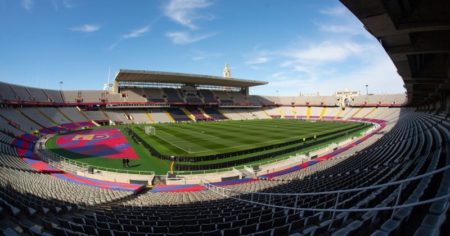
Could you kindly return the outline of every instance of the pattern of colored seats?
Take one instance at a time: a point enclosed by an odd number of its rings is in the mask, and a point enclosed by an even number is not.
[[[200,95],[202,96],[205,103],[217,103],[217,99],[215,98],[213,93],[211,91],[207,90],[199,90]]]
[[[166,95],[166,98],[169,103],[184,103],[185,101],[181,99],[181,98],[177,90],[169,88],[164,88],[163,90]]]
[[[86,234],[91,235],[245,235],[286,235],[296,233],[303,235],[367,235],[375,232],[379,235],[395,234],[400,235],[424,234],[428,235],[448,232],[448,199],[419,206],[386,211],[346,212],[338,213],[288,210],[255,203],[325,209],[334,207],[337,201],[335,193],[297,198],[290,196],[268,198],[266,194],[258,196],[258,192],[279,193],[319,192],[368,186],[400,180],[430,172],[450,164],[450,122],[445,114],[438,115],[406,111],[401,113],[399,123],[392,124],[392,129],[365,149],[351,156],[323,161],[319,164],[268,180],[263,179],[227,186],[234,193],[223,196],[208,190],[188,192],[148,192],[135,195],[109,190],[101,190],[87,186],[78,185],[39,173],[4,167],[0,167],[1,193],[0,205],[5,213],[11,216],[6,225],[11,225],[4,230],[21,231],[25,233],[64,235]],[[339,208],[364,208],[392,206],[397,200],[399,204],[413,203],[419,200],[448,194],[450,190],[450,170],[439,174],[403,184],[402,188],[392,186],[340,195]],[[242,201],[251,199],[254,203]],[[31,185],[39,187],[25,187]]]
[[[226,117],[221,113],[215,109],[213,108],[204,108],[204,111],[211,117],[215,120],[225,120],[228,118]]]
[[[208,118],[204,115],[196,108],[187,108],[190,113],[195,117],[195,120],[200,121],[208,120]]]
[[[184,112],[177,108],[172,108],[168,110],[170,114],[176,122],[177,121],[191,121],[191,120]]]

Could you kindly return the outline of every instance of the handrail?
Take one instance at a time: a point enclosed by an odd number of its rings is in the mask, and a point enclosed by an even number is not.
[[[145,171],[127,170],[123,170],[111,168],[96,166],[70,159],[53,152],[44,152],[48,155],[51,155],[59,160],[72,165],[83,168],[95,168],[93,169],[108,171],[117,173],[121,173],[145,175],[155,175],[155,171]],[[221,172],[232,171],[237,167],[243,167],[243,165],[237,165],[235,166],[212,170],[185,171],[174,171],[175,174],[182,175],[205,174],[212,174]],[[282,162],[291,159],[298,158],[302,155],[295,154],[297,155],[285,157],[274,160],[267,160],[259,163],[251,164],[249,166],[273,164]],[[331,145],[329,144],[326,145],[314,147],[309,151],[312,152],[327,148]],[[359,121],[362,123],[369,123],[374,124],[374,127],[365,131],[363,135],[358,137],[361,137],[368,133],[375,128],[377,124],[375,123],[363,121],[363,122]],[[350,139],[342,141],[346,142]],[[38,142],[43,140],[41,138]],[[48,139],[45,137],[45,141]]]
[[[133,174],[144,175],[155,175],[155,171],[147,171],[127,170],[122,170],[113,168],[103,167],[92,165],[78,161],[70,159],[67,158],[56,153],[47,151],[43,152],[42,153],[43,149],[40,149],[41,153],[41,155],[45,155],[47,159],[48,157],[49,159],[48,155],[53,157],[54,158],[58,159],[59,162],[62,162],[67,164],[74,165],[77,167],[85,168],[87,169],[92,168],[98,170],[107,171],[117,173]],[[55,162],[57,161],[53,160],[51,161]],[[49,162],[48,160],[49,164],[52,164]]]
[[[404,208],[417,206],[431,203],[442,200],[448,200],[450,197],[450,192],[439,196],[424,200],[419,200],[419,198],[413,199],[413,202],[409,202],[409,199],[402,204],[398,204],[400,199],[404,184],[416,180],[428,177],[432,175],[446,171],[450,169],[450,164],[441,168],[419,175],[405,179],[382,184],[375,185],[364,187],[349,189],[319,192],[301,193],[270,193],[244,192],[236,191],[212,184],[204,180],[204,187],[216,194],[229,198],[248,203],[275,208],[285,209],[297,211],[328,212],[332,212],[332,219],[334,219],[337,212],[358,212],[379,211],[392,210],[391,219],[394,217],[395,211],[393,210]],[[392,196],[392,200],[379,203],[376,207],[362,208],[357,208],[358,205],[350,208],[339,208],[340,202],[340,195],[344,193],[363,191],[374,189],[382,189],[382,188],[396,185],[400,186],[391,194],[397,194],[385,198],[388,199]],[[322,208],[318,208],[298,207],[299,197],[304,196],[326,195],[327,194],[335,194],[334,207]],[[271,204],[271,203],[276,196],[288,196],[295,197],[294,206],[287,206]],[[258,195],[265,196],[261,198],[266,202],[259,202],[260,196]],[[243,198],[242,195],[247,195],[251,200]],[[395,202],[390,206],[385,206],[393,202]],[[225,194],[228,190],[231,194]],[[257,200],[254,201],[256,194]],[[234,196],[233,193],[239,193]]]
[[[450,198],[450,192],[442,196],[436,197],[430,199],[403,204],[386,207],[361,208],[336,208],[338,207],[332,208],[312,208],[283,206],[270,204],[270,199],[268,203],[263,203],[250,200],[243,199],[238,197],[226,195],[223,193],[217,192],[208,188],[206,188],[217,194],[233,199],[244,202],[275,208],[279,208],[298,211],[302,211],[325,212],[361,212],[374,211],[393,210],[427,204],[446,199]],[[336,203],[336,207],[338,204],[339,194],[338,193]],[[398,198],[400,195],[401,191],[399,191]],[[213,188],[221,188],[216,186]]]
[[[269,164],[275,164],[286,161],[290,159],[301,159],[301,157],[305,154],[301,153],[297,153],[294,155],[292,155],[279,158],[275,158],[271,160],[267,160],[260,162],[252,164],[243,164],[230,167],[212,170],[208,170],[186,171],[174,171],[174,173],[180,175],[201,174],[206,174],[222,172],[230,171],[234,169],[234,168],[243,167],[246,165],[250,167],[257,166],[261,166]],[[327,145],[323,145],[321,146],[319,145],[310,149],[309,152],[313,152],[328,148],[334,144],[337,144],[333,142]],[[339,143],[345,143],[351,141],[351,139],[346,139]],[[360,138],[364,136],[365,135],[362,135],[357,138]]]
[[[80,162],[75,160],[71,160],[59,155],[55,153],[52,153],[55,157],[60,158],[60,162],[61,160],[65,163],[71,164],[77,166],[77,167],[88,168],[94,168],[92,169],[107,171],[117,173],[135,174],[144,175],[155,175],[155,172],[153,171],[147,171],[127,170],[122,170],[113,168],[103,167],[92,165],[85,163]]]
[[[175,174],[180,175],[206,174],[210,174],[215,173],[230,171],[238,167],[243,167],[245,164],[239,164],[241,165],[237,165],[225,168],[217,169],[213,170],[181,171],[174,171]],[[299,153],[301,154],[296,153],[295,155],[283,157],[284,158],[275,158],[252,164],[246,164],[247,165],[252,167],[255,166],[260,166],[270,164],[274,164],[282,162],[290,159],[299,158],[299,157],[304,154]],[[368,134],[371,133],[379,128],[379,124],[374,122],[364,121],[357,121],[363,123],[368,123],[373,125],[373,127],[364,131],[361,135],[357,136],[358,139],[363,137]],[[312,148],[309,152],[312,152],[327,148],[328,148],[334,143],[329,143],[331,144],[323,145],[318,145]],[[341,143],[345,143],[352,140],[353,139],[348,138],[340,142]]]
[[[299,193],[278,193],[256,192],[250,192],[238,191],[214,185],[205,180],[203,180],[207,183],[204,183],[205,187],[210,186],[216,187],[218,188],[222,188],[227,191],[236,193],[245,194],[269,195],[274,196],[310,196],[330,194],[336,194],[352,192],[356,192],[368,190],[381,188],[405,183],[424,178],[450,169],[450,164],[441,168],[419,175],[405,179],[401,180],[394,181],[382,184],[373,185],[369,186],[350,189],[337,190],[317,192]]]

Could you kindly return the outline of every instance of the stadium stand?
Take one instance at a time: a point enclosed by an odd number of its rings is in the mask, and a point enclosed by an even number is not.
[[[62,93],[64,97],[66,103],[70,103],[83,102],[82,93],[78,93],[77,91],[63,91]]]
[[[45,89],[43,90],[51,102],[60,104],[64,103],[64,99],[62,94],[61,91]]]
[[[272,101],[271,101],[265,97],[262,96],[252,95],[250,99],[254,102],[252,103],[258,104],[264,106],[273,106],[276,104]]]
[[[253,109],[251,112],[253,116],[257,118],[258,119],[271,119],[271,118],[264,110],[260,109]]]
[[[303,106],[299,107],[295,107],[295,112],[296,118],[301,119],[306,119],[307,113],[307,107]]]
[[[189,87],[186,88],[181,90],[181,94],[182,94],[184,99],[186,102],[187,103],[191,105],[201,105],[204,103],[197,93],[199,93],[196,89]]]
[[[63,115],[71,120],[71,121],[76,122],[83,122],[88,121],[88,119],[80,113],[80,111],[73,107],[60,107],[59,109]]]
[[[208,90],[199,90],[200,95],[203,97],[204,103],[209,104],[217,104],[217,100],[212,92]]]
[[[180,96],[178,90],[173,89],[169,88],[164,88],[163,90],[166,98],[168,102],[173,103],[185,103],[185,102]]]
[[[57,108],[49,107],[39,107],[41,108],[37,108],[41,114],[43,114],[48,119],[56,123],[57,124],[63,124],[72,123],[72,121],[71,121],[60,112]]]
[[[76,184],[44,174],[11,169],[1,167],[2,192],[10,203],[16,203],[17,209],[26,209],[31,215],[38,211],[48,212],[50,209],[42,209],[46,207],[45,200],[39,201],[38,199],[51,199],[49,208],[54,203],[53,207],[64,208],[77,208],[78,205],[96,205],[109,202],[115,199],[129,195],[132,192],[115,191],[107,190]],[[37,197],[36,204],[27,205],[24,203],[33,203],[33,196]],[[68,205],[59,205],[57,201],[61,201]],[[21,196],[29,196],[30,198],[19,199]],[[19,195],[9,195],[15,192]],[[62,209],[54,209],[56,212]],[[40,207],[35,209],[32,207]]]
[[[7,121],[15,124],[21,129],[29,133],[31,133],[35,130],[40,130],[38,129],[44,128],[43,127],[25,117],[19,110],[10,108],[5,108],[7,109],[2,109],[2,115]]]
[[[20,224],[24,231],[35,230],[39,232],[104,234],[108,235],[149,233],[156,234],[192,234],[225,235],[250,234],[284,235],[295,232],[318,235],[325,234],[366,234],[372,232],[408,234],[437,230],[436,226],[441,224],[447,208],[444,201],[422,207],[407,207],[392,211],[369,211],[359,214],[348,212],[342,212],[335,215],[327,212],[297,211],[269,207],[275,203],[279,206],[291,206],[326,209],[336,204],[336,194],[323,194],[323,196],[304,196],[299,203],[295,201],[296,197],[287,195],[282,198],[271,194],[273,200],[261,194],[315,192],[371,186],[408,178],[441,168],[449,159],[447,153],[449,137],[448,129],[441,125],[442,120],[425,113],[406,112],[400,116],[400,121],[389,133],[378,140],[366,150],[351,157],[324,161],[310,169],[304,169],[270,180],[261,180],[225,187],[230,191],[229,196],[222,196],[211,190],[181,193],[171,192],[148,192],[132,198],[114,195],[122,203],[104,205],[99,201],[100,206],[81,211],[76,210],[82,205],[88,203],[95,205],[98,196],[104,196],[96,189],[77,186],[64,187],[65,191],[44,208],[54,209],[46,212],[37,228],[29,222]],[[50,184],[38,189],[23,189],[21,184],[13,184],[14,188],[7,191],[2,189],[7,210],[23,212],[39,212],[42,208],[40,199],[49,198],[45,190],[57,183],[67,185],[71,184],[40,174],[24,173],[14,170],[5,170],[2,179],[11,176],[36,183]],[[410,203],[426,196],[448,193],[448,179],[450,171],[446,174],[412,181],[402,187],[398,204]],[[345,208],[371,206],[379,207],[388,206],[396,201],[398,194],[392,187],[381,187],[375,191],[363,190],[356,194],[352,193],[341,194],[338,206]],[[58,205],[59,201],[72,203],[69,215],[55,217],[55,212],[66,207]],[[25,205],[33,210],[24,210],[21,200],[28,201],[25,194],[33,191],[35,198],[34,204]],[[87,195],[70,193],[70,189],[92,192],[91,198],[81,200],[76,197]],[[268,206],[253,204],[243,201],[252,198],[254,202],[267,204]],[[108,190],[111,195],[116,192]],[[11,194],[17,197],[11,199]]]
[[[148,101],[156,103],[166,103],[166,101],[163,97],[162,91],[161,89],[153,88],[151,89],[146,89],[144,90]]]
[[[109,119],[113,121],[113,122],[120,123],[130,123],[130,122],[127,117],[127,115],[124,111],[120,110],[112,110],[114,111],[108,110],[106,113]]]
[[[128,113],[130,115],[133,117],[133,121],[136,123],[150,123],[152,122],[147,114],[148,113],[144,110],[145,111],[137,110],[129,110]]]
[[[281,116],[286,119],[293,119],[297,117],[295,117],[295,113],[296,113],[292,107],[287,107],[281,106],[276,108]]]
[[[149,111],[150,115],[156,124],[157,123],[168,123],[173,122],[173,118],[166,112],[164,110],[156,109],[150,109]]]
[[[220,104],[225,105],[234,105],[234,102],[229,93],[225,91],[216,91],[212,92],[214,93],[217,99],[220,103]]]
[[[249,111],[241,109],[221,109],[220,112],[230,119],[233,120],[245,120],[254,119],[254,117]]]
[[[2,92],[0,95],[0,98],[5,101],[6,100],[16,100],[16,96],[15,93],[12,89],[10,85],[6,83],[0,82],[0,88]]]
[[[319,119],[320,117],[320,112],[322,111],[322,107],[311,107],[310,119]]]
[[[191,121],[191,119],[181,110],[177,108],[170,108],[168,111],[173,119],[176,121]]]
[[[271,107],[273,108],[269,108],[266,110],[267,114],[273,118],[282,118],[281,116],[280,109],[277,108],[279,107]]]
[[[126,89],[121,92],[122,96],[125,100],[125,101],[136,102],[145,102],[147,99],[143,96],[142,92],[140,93],[136,92],[138,91],[134,89]]]
[[[213,108],[204,108],[204,110],[206,113],[207,114],[211,117],[212,117],[213,120],[224,120],[228,119],[227,117],[222,114],[222,113],[217,110]]]
[[[30,95],[31,99],[31,100],[36,101],[40,101],[49,102],[49,100],[47,96],[42,89],[31,88],[27,88],[28,91]]]
[[[204,115],[200,110],[196,108],[188,107],[187,110],[194,116],[196,121],[204,121],[210,119]]]
[[[449,235],[450,153],[450,118],[448,112],[448,51],[441,49],[447,39],[450,11],[443,0],[431,5],[426,1],[374,1],[369,4],[354,0],[341,0],[382,43],[405,81],[408,95],[357,95],[347,107],[338,102],[338,96],[254,97],[237,92],[200,90],[195,96],[206,103],[199,107],[157,107],[160,91],[165,103],[190,103],[190,98],[179,89],[125,89],[114,94],[102,91],[63,91],[60,100],[57,91],[0,83],[2,104],[0,112],[0,231],[6,235],[209,235],[226,236],[235,235]],[[280,170],[260,174],[256,176],[218,182],[177,186],[155,186],[150,191],[137,185],[100,181],[65,172],[36,159],[34,130],[58,132],[57,125],[75,129],[81,127],[77,123],[103,119],[126,122],[170,122],[192,120],[180,109],[185,109],[197,119],[206,117],[204,113],[215,120],[230,119],[262,119],[277,118],[318,119],[369,122],[377,125],[375,131],[330,152]],[[225,87],[233,87],[228,83],[247,83],[219,78],[158,72],[157,74],[173,83],[190,79],[216,86],[220,82]],[[148,101],[148,105],[109,110],[104,104],[126,106]],[[126,72],[136,75],[135,82],[153,72]],[[60,106],[34,103],[22,106],[26,102],[65,102]],[[92,110],[88,103],[99,105],[100,109]],[[399,107],[406,101],[409,107]],[[215,101],[220,104],[210,106]],[[407,46],[411,37],[413,42]]]
[[[250,199],[252,193],[297,193],[300,189],[304,192],[314,192],[361,187],[390,182],[428,172],[440,167],[449,156],[443,151],[448,149],[449,136],[446,115],[439,116],[405,110],[401,115],[399,108],[368,108],[355,108],[359,111],[356,115],[354,110],[344,115],[352,114],[352,119],[389,119],[391,129],[387,135],[376,138],[373,144],[354,155],[323,161],[313,166],[273,177],[268,180],[261,179],[243,184],[226,186],[230,195],[222,196],[211,190],[181,193],[171,192],[149,192],[130,199],[130,193],[111,190],[100,191],[96,188],[73,183],[40,173],[34,173],[7,144],[11,142],[12,137],[4,134],[0,135],[2,155],[2,180],[9,179],[10,187],[6,188],[2,185],[3,206],[11,213],[30,215],[43,214],[40,221],[27,220],[26,223],[8,222],[26,232],[73,233],[111,234],[149,232],[168,233],[193,233],[207,232],[213,234],[235,234],[270,233],[276,236],[280,233],[295,232],[320,234],[325,229],[329,232],[339,234],[343,232],[365,233],[374,231],[389,232],[415,232],[419,230],[430,230],[426,222],[444,216],[446,211],[412,207],[405,213],[415,215],[414,222],[418,222],[415,227],[409,227],[413,219],[405,215],[403,210],[394,211],[394,218],[378,212],[372,212],[361,215],[355,215],[351,213],[339,213],[334,219],[331,214],[302,211],[297,212],[245,203],[242,199]],[[371,202],[371,206],[384,206],[394,201],[397,195],[388,188],[384,188],[371,195],[364,192],[346,197],[338,206],[348,207],[350,203],[356,207],[362,207]],[[445,191],[442,178],[431,181],[415,181],[403,188],[400,203],[411,201],[436,190]],[[297,207],[325,208],[333,205],[336,200],[334,196],[324,196],[318,199],[314,196],[304,197]],[[238,109],[234,112],[241,118],[251,117],[256,113],[268,114],[263,110],[253,109]],[[49,115],[58,110],[54,108],[28,108],[23,110],[25,114],[41,113]],[[293,206],[295,198],[287,197],[282,201],[276,202],[282,206]],[[20,112],[9,109],[2,109],[2,113],[10,117],[20,116]],[[357,226],[377,218],[377,224],[371,224],[370,228]],[[252,199],[265,204],[270,204],[266,197],[255,197]],[[74,108],[59,108],[68,113],[79,112]],[[87,211],[82,209],[84,205],[98,206]],[[215,114],[216,110],[204,108],[208,114]],[[57,212],[72,212],[63,217]],[[121,204],[110,204],[122,198]],[[25,188],[31,184],[41,188]],[[54,192],[53,189],[64,189],[64,192]],[[418,210],[424,213],[421,217],[417,217]],[[146,214],[146,219],[136,217]],[[70,191],[82,192],[85,194],[76,194]],[[151,109],[151,114],[157,113],[155,109]],[[94,113],[98,115],[101,111],[89,111]],[[28,204],[32,197],[34,204]],[[178,108],[177,115],[183,114]],[[65,117],[59,112],[58,118]],[[401,121],[395,122],[399,116]],[[221,209],[219,212],[212,209]]]
[[[112,93],[106,92],[108,93],[105,93],[106,102],[115,103],[120,103],[124,101],[124,100],[121,95],[121,94]]]
[[[14,85],[10,85],[12,89],[14,92],[16,100],[28,101],[32,101],[31,95],[30,94],[27,88],[23,86]]]
[[[88,119],[88,120],[101,121],[105,121],[110,119],[101,111],[99,110],[83,110],[82,113],[85,114]]]
[[[17,124],[10,121],[5,118],[1,115],[0,116],[0,127],[1,131],[7,134],[10,134],[14,136],[20,136],[24,133]]]
[[[29,119],[33,121],[43,127],[51,127],[56,125],[57,124],[53,121],[52,121],[46,117],[40,112],[38,108],[23,108],[19,110],[21,113]]]
[[[353,104],[357,106],[371,105],[374,106],[382,104],[404,104],[406,101],[404,96],[397,94],[392,94],[388,95],[364,95],[355,97]]]

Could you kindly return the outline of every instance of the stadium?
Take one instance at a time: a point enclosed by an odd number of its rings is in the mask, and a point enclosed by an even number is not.
[[[442,1],[373,1],[341,0],[342,4],[360,20],[370,34],[378,40],[394,64],[405,85],[406,94],[372,94],[349,90],[340,90],[329,96],[267,96],[251,94],[254,88],[271,85],[267,82],[232,77],[227,64],[221,76],[161,71],[120,69],[105,90],[57,90],[0,82],[0,230],[5,235],[171,235],[227,236],[232,235],[449,235],[450,164],[449,71],[450,8]]]

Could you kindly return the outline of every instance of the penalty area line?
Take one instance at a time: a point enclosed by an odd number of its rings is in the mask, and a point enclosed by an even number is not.
[[[155,136],[161,139],[166,142],[172,146],[173,146],[190,154],[194,153],[196,152],[191,152],[190,150],[186,150],[186,149],[181,147],[177,145],[176,145],[174,141],[170,141],[160,136],[156,135]],[[166,134],[170,135],[172,134],[169,134],[165,132]],[[161,132],[160,130],[159,132]]]

